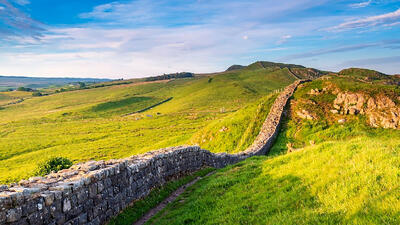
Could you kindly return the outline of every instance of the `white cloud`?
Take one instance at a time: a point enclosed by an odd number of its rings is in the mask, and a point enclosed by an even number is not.
[[[13,3],[18,4],[16,3],[23,4],[27,4],[30,2],[20,0],[16,1],[0,0],[0,4],[2,8],[0,15],[0,20],[3,26],[0,26],[0,38],[7,40],[16,36],[24,36],[39,37],[41,32],[43,31],[43,24],[33,19],[27,14],[20,9],[20,7],[16,7]]]
[[[0,66],[2,74],[11,75],[83,76],[121,78],[139,77],[179,71],[212,72],[224,70],[230,62],[243,64],[258,59],[272,59],[282,56],[286,46],[276,46],[284,43],[293,37],[318,36],[315,31],[320,28],[321,24],[331,23],[335,18],[325,16],[318,19],[319,23],[315,23],[314,16],[292,19],[291,14],[323,4],[328,0],[317,1],[311,0],[282,0],[278,5],[272,0],[241,1],[233,0],[228,2],[215,0],[190,2],[183,6],[169,5],[169,0],[152,1],[146,0],[116,2],[97,6],[90,12],[79,15],[90,20],[88,23],[60,28],[50,28],[38,38],[23,36],[13,37],[13,41],[20,44],[2,48],[0,52]],[[16,54],[12,52],[25,52]]]
[[[391,27],[395,26],[400,25],[400,22],[396,22],[387,24],[383,25],[386,27]]]
[[[277,42],[278,45],[280,45],[286,42],[293,37],[290,35],[285,35],[281,37]]]
[[[13,2],[19,5],[23,5],[21,6],[26,5],[30,4],[30,1],[28,0],[10,0]]]
[[[297,21],[280,23],[261,23],[260,18],[271,18],[275,19],[288,11],[296,10],[300,7],[309,7],[320,3],[310,0],[301,0],[297,1],[283,0],[283,4],[276,5],[270,4],[273,0],[251,2],[233,1],[224,4],[213,0],[215,4],[185,5],[186,9],[182,11],[191,15],[197,12],[194,18],[205,18],[200,24],[188,24],[177,26],[165,26],[154,23],[154,19],[164,16],[161,9],[157,8],[159,2],[140,0],[129,3],[114,3],[102,5],[95,8],[90,12],[80,16],[97,20],[84,26],[63,28],[49,28],[39,39],[30,37],[14,37],[14,41],[20,44],[9,46],[6,51],[0,52],[0,66],[2,73],[7,75],[64,76],[83,76],[121,78],[140,77],[178,71],[207,72],[223,71],[230,62],[239,63],[248,63],[239,60],[246,58],[252,52],[270,45],[272,49],[276,44],[276,40],[291,38],[289,32],[299,36],[309,34],[311,30],[315,30],[316,26],[313,20],[303,19],[301,28]],[[207,17],[200,15],[209,11],[220,11]],[[135,25],[138,21],[142,23],[150,21],[150,25],[140,26]],[[153,17],[139,18],[145,12]],[[244,8],[249,12],[249,16],[243,17]],[[24,54],[14,55],[11,51],[24,52]],[[183,8],[172,9],[173,16],[176,12]],[[277,49],[263,51],[266,52],[277,52]],[[270,7],[262,7],[260,5],[270,5]],[[124,26],[113,26],[120,23]]]
[[[354,20],[340,24],[340,25],[329,28],[328,29],[328,30],[333,31],[342,31],[356,29],[360,28],[364,28],[383,25],[388,24],[395,23],[400,21],[400,9],[397,10],[393,12],[375,16],[368,17],[360,19]]]
[[[373,2],[370,0],[369,1],[357,3],[352,4],[348,5],[352,8],[363,8],[368,6]]]
[[[0,5],[0,10],[5,10],[5,7],[1,6]]]
[[[282,58],[281,60],[287,60],[300,59],[309,58],[317,56],[326,55],[337,53],[349,52],[356,51],[364,49],[376,47],[384,48],[388,48],[398,47],[400,44],[400,39],[394,39],[392,40],[387,40],[375,42],[357,44],[351,45],[341,46],[337,46],[330,48],[326,48],[314,50],[312,51],[304,52],[297,54],[293,54]]]
[[[165,28],[131,28],[121,29],[79,28],[52,29],[39,40],[25,37],[20,39],[21,46],[40,46],[41,51],[26,49],[24,54],[0,53],[0,68],[4,71],[8,71],[7,75],[19,75],[23,74],[40,76],[48,74],[54,76],[90,76],[119,78],[140,77],[178,71],[209,72],[224,70],[228,62],[238,62],[239,57],[260,48],[259,46],[270,42],[269,46],[274,46],[274,40],[284,37],[288,38],[286,34],[288,28],[292,32],[308,32],[312,27],[305,26],[300,29],[294,24],[287,24],[283,30],[280,26],[237,26],[225,27],[213,25],[205,25]]]

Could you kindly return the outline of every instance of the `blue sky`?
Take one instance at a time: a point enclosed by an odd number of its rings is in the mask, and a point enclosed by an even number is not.
[[[259,60],[293,63],[326,70],[336,71],[350,67],[361,67],[375,69],[389,74],[400,73],[400,1],[388,0],[361,0],[357,1],[327,0],[254,0],[250,1],[228,0],[132,0],[111,1],[105,0],[0,0],[0,74],[5,75],[127,78],[147,76],[177,71],[208,72],[222,71],[232,64],[247,64]]]

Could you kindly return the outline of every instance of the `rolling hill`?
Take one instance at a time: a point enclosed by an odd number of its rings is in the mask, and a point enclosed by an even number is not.
[[[399,115],[400,107],[400,89],[397,84],[398,78],[373,71],[361,69],[348,69],[336,74],[332,73],[300,86],[295,93],[288,107],[284,122],[277,140],[268,156],[256,157],[218,171],[214,174],[199,181],[176,200],[150,220],[147,224],[398,224],[400,220],[400,176],[399,172],[400,130]]]
[[[110,81],[110,79],[105,79],[83,78],[54,78],[34,77],[12,76],[0,76],[0,91],[8,89],[15,89],[19,87],[35,88],[46,88],[52,86],[63,86],[67,84],[78,82],[90,83],[94,83]]]
[[[296,65],[266,62],[257,62],[244,67],[235,66],[222,73],[178,76],[173,79],[143,79],[98,84],[91,88],[67,91],[44,96],[27,98],[21,102],[2,106],[0,113],[0,181],[5,184],[32,176],[38,164],[51,157],[62,156],[77,162],[122,158],[160,148],[189,144],[196,145],[214,152],[238,153],[244,150],[254,141],[280,90],[298,79],[313,79],[298,86],[285,110],[279,134],[268,155],[254,157],[228,167],[216,170],[214,174],[204,176],[214,169],[206,169],[178,180],[172,180],[163,187],[153,190],[149,196],[137,202],[112,220],[110,224],[131,224],[179,187],[200,176],[204,177],[150,219],[146,224],[398,224],[400,220],[400,176],[399,172],[400,162],[400,78],[369,70],[354,68],[332,73]]]
[[[240,70],[230,71],[221,73],[201,75],[178,79],[147,81],[142,79],[125,81],[118,85],[98,84],[93,88],[56,93],[46,96],[28,98],[16,104],[2,106],[0,116],[0,183],[8,183],[32,176],[38,163],[54,156],[69,157],[74,163],[91,160],[102,160],[125,157],[164,147],[186,144],[199,144],[214,152],[238,152],[247,147],[254,139],[260,128],[260,123],[264,120],[275,97],[274,92],[283,88],[298,78],[285,66],[268,63],[261,67],[250,65]],[[299,66],[298,70],[308,77],[308,69]]]

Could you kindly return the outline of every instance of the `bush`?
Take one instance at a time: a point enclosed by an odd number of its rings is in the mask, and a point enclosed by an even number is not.
[[[40,92],[34,92],[33,91],[32,96],[37,96],[35,97],[42,96],[42,93]]]
[[[23,87],[19,87],[18,86],[17,91],[25,91],[28,92],[33,90],[30,88]]]
[[[36,174],[38,176],[44,176],[51,173],[51,172],[55,172],[59,171],[63,169],[67,169],[71,167],[73,163],[68,159],[67,158],[59,157],[53,157],[55,158],[51,158],[43,163],[39,165]]]

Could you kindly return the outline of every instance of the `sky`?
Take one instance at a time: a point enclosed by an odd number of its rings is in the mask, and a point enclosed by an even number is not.
[[[0,0],[0,74],[13,76],[70,77],[131,78],[185,71],[199,73],[223,71],[232,64],[246,65],[259,60],[299,64],[309,67],[332,71],[339,71],[344,68],[357,67],[373,69],[389,74],[400,73],[400,1],[390,0],[279,0],[253,0],[249,1],[235,0],[122,0],[118,1],[102,0]]]

